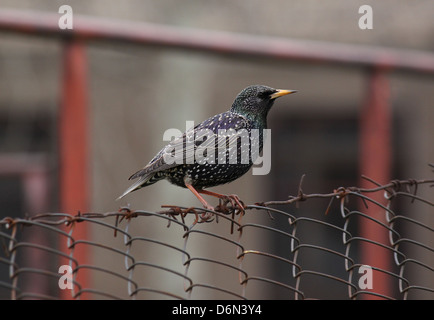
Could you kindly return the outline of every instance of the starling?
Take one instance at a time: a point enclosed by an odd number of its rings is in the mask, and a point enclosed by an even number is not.
[[[230,110],[207,119],[173,140],[165,147],[142,169],[133,174],[129,179],[138,179],[118,199],[123,197],[131,192],[150,185],[165,178],[172,184],[189,189],[199,199],[206,209],[214,210],[199,193],[221,198],[228,197],[204,189],[233,181],[245,174],[251,167],[255,159],[252,156],[254,146],[262,152],[263,142],[263,129],[267,129],[267,116],[276,98],[296,92],[295,90],[281,90],[261,85],[252,85],[241,91],[234,101]],[[239,132],[247,135],[247,140],[243,140]],[[255,131],[258,135],[252,135]]]

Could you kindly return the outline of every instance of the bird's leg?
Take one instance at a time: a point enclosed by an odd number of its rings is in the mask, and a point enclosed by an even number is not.
[[[197,190],[189,183],[184,181],[186,187],[196,196],[206,209],[213,211],[215,210],[214,207],[213,207],[207,203],[205,199],[198,193],[201,192]],[[212,213],[207,212],[201,215],[202,219],[206,221],[212,217]]]

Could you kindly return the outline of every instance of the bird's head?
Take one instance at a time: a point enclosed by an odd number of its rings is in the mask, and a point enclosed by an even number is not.
[[[275,100],[279,97],[289,94],[297,92],[296,90],[287,90],[275,89],[267,86],[261,85],[253,85],[244,89],[239,93],[234,102],[232,106],[230,111],[247,117],[253,120],[266,120],[267,115],[273,104]]]

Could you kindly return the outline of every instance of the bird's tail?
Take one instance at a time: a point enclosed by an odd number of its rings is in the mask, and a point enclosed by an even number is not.
[[[140,176],[138,180],[133,183],[123,194],[116,199],[116,201],[120,200],[121,199],[128,194],[145,186],[149,184],[146,183],[151,179],[153,175],[152,174],[150,175],[146,175]]]

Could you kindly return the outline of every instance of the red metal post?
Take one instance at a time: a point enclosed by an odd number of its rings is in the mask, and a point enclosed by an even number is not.
[[[87,67],[84,43],[72,40],[64,42],[63,65],[63,77],[62,82],[63,90],[59,118],[59,151],[60,207],[61,211],[72,215],[88,211],[89,203],[89,183],[88,124],[87,84],[86,79]],[[87,238],[86,223],[75,223],[72,236],[75,240]],[[82,264],[86,264],[88,254],[84,248],[74,248],[74,257]],[[78,274],[77,279],[85,288],[88,281],[86,274]],[[67,288],[61,292],[63,298],[71,298]],[[66,246],[66,239],[64,239],[64,246]]]
[[[389,104],[389,85],[386,72],[379,68],[371,69],[369,80],[369,87],[367,99],[361,111],[360,122],[360,168],[361,174],[366,176],[381,184],[389,182],[391,177],[392,158],[391,133],[392,126],[391,112]],[[380,246],[367,242],[361,242],[361,262],[372,267],[376,267],[385,270],[391,270],[392,252]],[[377,223],[363,217],[360,221],[360,232],[362,237],[375,241],[382,244],[389,245],[388,230]],[[388,296],[392,296],[390,285],[390,278],[384,273],[373,270],[373,292],[379,293]],[[367,203],[369,208],[367,210],[362,203],[363,208],[361,211],[386,224],[385,215],[385,211],[378,206],[372,203]],[[377,192],[369,195],[370,198],[382,204],[386,202],[382,192]],[[373,184],[362,178],[361,185],[362,188],[372,188]],[[362,297],[370,299],[377,297],[373,295],[366,295]]]

